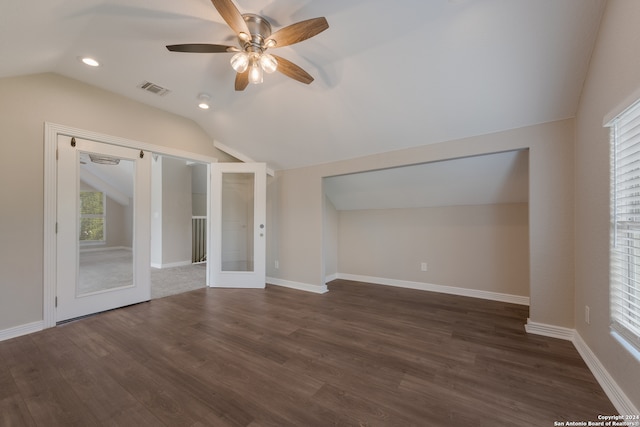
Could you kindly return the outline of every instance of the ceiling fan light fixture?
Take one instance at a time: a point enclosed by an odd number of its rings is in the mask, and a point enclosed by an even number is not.
[[[254,84],[262,84],[264,73],[271,73],[278,71],[290,78],[305,84],[310,84],[314,80],[311,75],[295,64],[281,57],[265,54],[266,49],[287,46],[302,42],[319,34],[330,27],[325,17],[319,17],[297,22],[273,32],[271,24],[265,17],[251,13],[240,13],[233,0],[212,0],[213,5],[227,25],[237,36],[240,47],[218,44],[197,43],[166,45],[167,49],[171,52],[202,53],[234,53],[230,63],[236,73],[234,86],[236,91],[243,91],[249,83]]]
[[[248,78],[249,82],[253,84],[259,84],[263,82],[263,70],[259,62],[259,58],[255,57],[251,58],[250,62]]]
[[[90,159],[92,163],[100,164],[105,165],[117,165],[120,163],[120,159],[104,155],[93,154],[89,154]]]
[[[248,53],[243,51],[236,54],[231,58],[230,62],[232,67],[236,72],[241,73],[245,72],[249,64],[249,57]]]
[[[263,70],[268,73],[272,73],[276,71],[277,69],[278,63],[276,59],[273,55],[267,54],[262,54],[259,59],[260,65]]]
[[[209,105],[210,97],[208,94],[201,93],[198,97],[199,100],[198,107],[204,110],[206,110],[210,108],[210,103]]]

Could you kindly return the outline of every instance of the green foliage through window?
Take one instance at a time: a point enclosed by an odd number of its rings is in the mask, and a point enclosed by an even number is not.
[[[104,215],[104,198],[102,192],[94,191],[80,191],[80,211],[81,215]]]
[[[96,191],[80,191],[80,233],[79,237],[80,241],[105,241],[105,226],[104,203],[104,193]]]

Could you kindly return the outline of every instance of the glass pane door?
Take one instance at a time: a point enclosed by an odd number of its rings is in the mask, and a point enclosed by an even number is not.
[[[57,231],[56,292],[57,297],[56,316],[57,322],[140,302],[150,300],[150,199],[151,153],[146,153],[133,149],[60,135],[58,139],[57,190]]]
[[[212,225],[210,229],[213,254],[209,285],[219,287],[236,287],[261,288],[265,287],[266,265],[265,259],[266,237],[265,223],[266,215],[266,165],[262,163],[212,163],[212,209]]]
[[[78,186],[78,245],[79,269],[76,296],[86,295],[112,289],[133,286],[133,235],[132,231],[134,206],[133,192],[134,186],[134,161],[123,158],[100,155],[79,151],[80,172]]]
[[[221,271],[254,271],[254,229],[253,225],[254,207],[254,173],[222,173],[222,221],[221,237],[222,241],[221,262]]]

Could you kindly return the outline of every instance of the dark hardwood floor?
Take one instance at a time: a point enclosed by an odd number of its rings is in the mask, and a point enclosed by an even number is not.
[[[615,414],[613,407],[570,342],[524,333],[528,311],[527,307],[477,299],[343,281],[329,283],[330,293],[319,295],[270,286],[265,290],[202,289],[108,312],[26,336],[0,342],[0,426],[335,426],[553,426],[555,421],[596,421],[598,414]]]

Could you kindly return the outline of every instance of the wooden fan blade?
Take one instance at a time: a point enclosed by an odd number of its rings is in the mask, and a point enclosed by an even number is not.
[[[264,42],[269,46],[269,41],[272,40],[276,42],[275,48],[294,44],[303,41],[316,35],[330,27],[325,17],[320,17],[303,21],[290,25],[279,30],[274,33]]]
[[[236,34],[243,33],[251,35],[242,15],[234,4],[232,0],[211,0],[214,6],[225,21]]]
[[[306,84],[313,82],[314,78],[304,70],[298,66],[291,62],[279,56],[273,55],[278,62],[277,70],[283,74],[293,79]]]
[[[248,86],[249,82],[248,75],[249,75],[249,71],[248,70],[244,72],[236,74],[235,85],[235,90],[238,91],[242,91]]]
[[[215,44],[180,44],[176,45],[168,45],[166,46],[169,51],[175,52],[198,53],[210,53],[233,52],[238,52],[240,49],[236,47],[232,46],[219,45]]]

